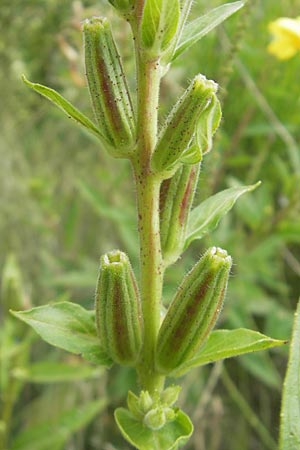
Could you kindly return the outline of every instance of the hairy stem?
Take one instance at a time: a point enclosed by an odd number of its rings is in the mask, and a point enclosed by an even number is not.
[[[152,392],[163,389],[164,378],[155,372],[154,360],[156,341],[160,323],[160,315],[163,275],[159,223],[159,196],[161,180],[151,172],[150,162],[157,138],[157,115],[160,80],[160,66],[157,60],[145,61],[137,48],[138,96],[138,112],[137,141],[138,149],[136,157],[133,162],[136,184],[138,216],[139,220],[140,250],[140,269],[142,306],[144,321],[144,342],[138,367],[138,373],[142,388]]]

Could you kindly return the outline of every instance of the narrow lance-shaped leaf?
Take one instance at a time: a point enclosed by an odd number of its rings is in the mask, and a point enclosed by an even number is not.
[[[179,0],[146,0],[143,12],[141,27],[141,41],[144,48],[151,51],[156,56],[158,56],[167,49],[171,42],[177,31],[180,14],[180,9]]]
[[[219,360],[267,349],[285,344],[287,342],[281,340],[273,339],[258,332],[246,329],[236,329],[234,330],[217,330],[212,332],[205,343],[194,356],[177,369],[171,373],[171,376],[180,376],[193,368],[211,363]]]
[[[30,310],[19,312],[12,311],[12,314],[32,327],[41,337],[44,340],[50,344],[76,354],[80,354],[89,361],[101,365],[108,366],[112,364],[111,360],[103,350],[96,332],[95,320],[93,311],[89,311],[77,304],[68,302],[61,302],[55,304],[37,307]]]
[[[294,319],[293,332],[289,356],[288,367],[284,383],[281,411],[280,436],[279,443],[279,450],[295,450],[300,448],[300,302],[299,300]]]
[[[222,5],[210,11],[206,14],[202,16],[187,24],[182,34],[180,41],[173,57],[173,61],[175,59],[184,52],[190,47],[197,42],[212,30],[233,14],[244,6],[244,1],[238,1],[236,2],[230,3]]]
[[[246,192],[250,192],[257,188],[260,184],[260,181],[254,185],[229,188],[214,195],[205,200],[197,207],[191,211],[187,230],[187,234],[184,247],[186,249],[192,241],[202,238],[205,234],[214,230],[223,216],[227,214],[234,205],[238,198]]]
[[[91,133],[102,140],[104,139],[98,128],[94,125],[92,121],[83,114],[76,108],[67,100],[60,94],[53,89],[50,88],[37,83],[33,83],[26,79],[26,78],[23,74],[22,78],[25,84],[34,90],[38,93],[45,97],[53,103],[67,115],[68,117],[73,119]]]
[[[36,423],[15,437],[10,448],[12,450],[54,450],[58,449],[62,450],[70,437],[85,426],[98,414],[103,410],[106,405],[106,401],[103,398],[77,407],[54,416],[54,419]]]
[[[54,383],[80,380],[90,378],[98,378],[103,372],[103,368],[97,367],[84,363],[80,361],[73,363],[68,363],[56,361],[41,361],[31,364],[27,367],[16,368],[12,373],[13,377],[26,382],[37,383]]]

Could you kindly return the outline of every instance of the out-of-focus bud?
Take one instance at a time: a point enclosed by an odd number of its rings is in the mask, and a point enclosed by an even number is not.
[[[152,157],[152,167],[155,172],[160,173],[167,178],[171,176],[175,171],[177,166],[180,162],[180,158],[189,147],[194,136],[199,119],[208,106],[217,90],[217,84],[211,80],[207,80],[203,75],[197,75],[188,88],[173,108],[169,115],[163,128],[160,134],[159,140]]]
[[[1,286],[1,300],[3,312],[7,314],[10,309],[17,310],[23,310],[30,306],[29,304],[26,304],[26,298],[24,292],[22,278],[20,270],[15,257],[12,253],[7,258],[3,270]]]
[[[162,324],[158,336],[156,356],[156,367],[159,372],[166,374],[177,368],[191,357],[199,348],[203,343],[215,325],[224,301],[230,271],[232,264],[232,258],[226,254],[228,253],[220,248],[212,247],[203,256],[190,272],[188,273],[179,287]]]
[[[90,94],[98,126],[108,144],[108,150],[114,157],[128,157],[134,148],[135,144],[135,128],[134,115],[131,100],[120,57],[112,35],[109,23],[106,18],[93,18],[90,20],[86,20],[83,27],[85,46],[85,54],[86,72]]]
[[[209,152],[212,148],[213,142],[213,137],[219,126],[221,121],[222,116],[222,112],[220,103],[216,95],[213,95],[210,103],[200,117],[197,125],[196,140],[199,147],[202,155],[204,155]]]
[[[96,323],[99,336],[103,347],[111,358],[116,362],[122,365],[134,365],[140,352],[142,344],[142,315],[139,294],[134,274],[127,255],[119,251],[112,251],[102,256],[96,292]]]
[[[176,262],[183,249],[187,223],[189,214],[197,185],[200,168],[200,164],[195,165],[181,165],[172,178],[164,180],[161,186],[160,195],[160,224],[161,244],[163,257],[165,265],[170,265]]]

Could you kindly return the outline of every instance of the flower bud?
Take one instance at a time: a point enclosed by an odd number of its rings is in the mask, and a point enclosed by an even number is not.
[[[149,411],[153,404],[153,400],[148,391],[141,391],[139,399],[139,407],[143,413],[147,413]]]
[[[227,255],[227,252],[219,248],[211,247],[203,256],[190,272],[188,273],[179,287],[162,324],[158,336],[156,356],[156,367],[159,372],[166,374],[177,368],[187,360],[199,349],[214,326],[216,322],[224,301],[229,275],[232,263],[231,257]]]
[[[7,258],[4,265],[2,277],[1,288],[1,301],[4,313],[8,313],[9,309],[18,310],[24,310],[31,305],[26,304],[26,298],[24,293],[23,284],[21,273],[18,265],[14,255],[10,254]]]
[[[145,426],[150,429],[153,430],[158,430],[160,429],[166,424],[167,420],[164,408],[160,406],[158,407],[150,410],[145,416],[143,421]]]
[[[108,149],[113,156],[118,157],[127,157],[132,150],[135,144],[135,132],[134,115],[128,88],[122,66],[120,57],[112,35],[109,23],[105,18],[93,18],[90,20],[86,20],[83,27],[85,46],[85,54],[86,72],[88,83],[90,93],[95,115],[99,128],[108,143]]]
[[[133,392],[129,390],[128,392],[127,399],[127,405],[129,410],[137,419],[141,419],[144,417],[144,413],[142,409],[140,407],[140,398],[133,393]]]
[[[163,257],[165,265],[170,265],[176,262],[183,249],[188,218],[197,185],[200,168],[200,164],[196,165],[181,165],[172,178],[164,180],[161,186],[160,195],[160,224],[161,244]]]
[[[213,96],[217,90],[217,85],[214,81],[208,80],[203,75],[197,75],[188,88],[173,108],[168,117],[164,126],[161,131],[159,140],[152,157],[152,167],[155,172],[161,172],[167,177],[174,173],[174,169],[179,162],[180,158],[189,147],[194,136],[199,119],[209,104]]]
[[[127,255],[119,251],[112,251],[102,256],[96,294],[96,325],[101,344],[111,358],[116,362],[123,365],[134,365],[139,354],[142,344],[142,317],[139,294],[135,278]]]
[[[176,385],[172,385],[165,389],[162,393],[160,399],[162,403],[170,407],[171,406],[172,406],[177,402],[179,394],[181,390],[181,386]]]

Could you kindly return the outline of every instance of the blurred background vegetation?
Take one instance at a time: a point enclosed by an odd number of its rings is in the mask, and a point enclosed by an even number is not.
[[[37,306],[61,299],[68,299],[92,308],[99,257],[103,252],[116,248],[127,251],[136,269],[138,249],[134,191],[129,163],[111,159],[99,145],[40,97],[27,89],[19,77],[23,72],[30,80],[53,87],[91,117],[91,107],[85,82],[80,25],[84,18],[96,15],[106,15],[111,19],[131,85],[134,91],[134,66],[129,30],[104,1],[40,0],[2,0],[0,14],[1,35],[0,40],[1,131],[0,140],[0,268],[4,267],[8,257],[13,253],[21,270],[23,288],[27,301]],[[180,58],[163,81],[161,115],[162,119],[189,79],[200,72],[221,84],[224,118],[213,151],[205,158],[197,194],[197,202],[218,191],[232,185],[264,182],[255,192],[243,197],[214,233],[191,248],[167,274],[166,300],[170,298],[183,274],[209,245],[219,245],[227,249],[235,263],[226,304],[219,325],[224,328],[245,327],[256,329],[275,338],[289,339],[293,314],[299,294],[300,264],[300,87],[298,77],[300,69],[300,54],[282,63],[267,53],[269,22],[279,17],[297,17],[300,13],[300,0],[250,0],[243,9]],[[287,348],[268,353],[262,353],[195,370],[185,378],[180,404],[193,419],[196,430],[186,450],[259,450],[276,449],[281,389],[287,358]],[[91,372],[72,382],[33,383],[29,376],[22,389],[12,416],[10,443],[13,449],[48,450],[128,449],[113,423],[113,409],[122,402],[129,387],[134,388],[135,382],[131,370],[114,368],[109,372]],[[42,360],[78,363],[35,338],[28,357],[33,363]],[[71,422],[70,432],[60,444],[49,445],[49,429],[37,424],[51,422],[51,433]],[[83,422],[71,415],[98,397],[104,402]],[[192,15],[196,16],[224,2],[196,0]],[[30,437],[38,427],[39,437]],[[66,420],[66,411],[74,418]],[[3,327],[4,310],[1,315]]]

